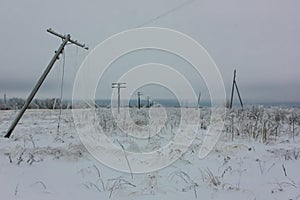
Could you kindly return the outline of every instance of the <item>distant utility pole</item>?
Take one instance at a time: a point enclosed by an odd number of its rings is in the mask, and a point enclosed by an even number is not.
[[[151,107],[150,100],[150,96],[147,96],[147,106],[148,108]]]
[[[200,108],[200,102],[201,96],[201,92],[199,92],[197,104],[197,107]]]
[[[127,83],[112,83],[112,88],[117,88],[118,90],[118,113],[120,113],[120,89],[122,88],[126,88],[125,84]]]
[[[6,93],[4,93],[4,103],[6,106]]]
[[[232,108],[233,102],[234,89],[235,87],[239,98],[239,99],[241,107],[243,108],[243,104],[238,88],[236,81],[236,70],[234,70],[233,84],[232,85],[231,95],[230,108]]]
[[[21,110],[9,128],[5,136],[3,137],[9,138],[11,135],[14,129],[21,118],[37,92],[45,79],[55,63],[59,58],[59,55],[63,53],[64,47],[69,43],[75,44],[76,45],[87,50],[89,49],[85,45],[80,43],[76,40],[71,39],[71,38],[70,34],[66,35],[62,35],[53,31],[52,29],[47,29],[47,33],[48,32],[62,39],[62,43],[58,49],[53,57],[47,67],[43,73],[35,86],[31,92]]]
[[[141,106],[140,97],[142,94],[142,92],[137,92],[138,98],[138,108],[139,110]]]

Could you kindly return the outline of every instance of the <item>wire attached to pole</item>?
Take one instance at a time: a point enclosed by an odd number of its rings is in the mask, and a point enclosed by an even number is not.
[[[168,10],[153,18],[152,18],[137,26],[134,28],[139,28],[145,26],[154,22],[170,14],[175,12],[192,3],[197,0],[188,0],[179,5]]]
[[[61,120],[62,111],[63,107],[63,94],[64,80],[65,64],[65,51],[63,51],[62,54],[63,59],[62,64],[63,62],[62,67],[62,74],[60,86],[60,106],[59,115],[57,129],[57,135],[59,135],[60,126]]]

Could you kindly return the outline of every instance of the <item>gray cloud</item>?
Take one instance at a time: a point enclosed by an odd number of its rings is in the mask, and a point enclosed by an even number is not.
[[[300,19],[298,9],[300,5],[299,1],[260,0],[248,1],[233,0],[223,1],[203,1],[199,0],[148,25],[171,28],[187,34],[194,38],[206,48],[220,69],[228,93],[229,95],[233,70],[235,67],[238,72],[238,82],[241,92],[246,100],[253,101],[300,101],[300,67],[299,53],[300,49]],[[133,28],[173,7],[181,4],[184,0],[157,0],[147,1],[143,0],[119,1],[78,1],[64,0],[42,1],[34,0],[20,1],[0,0],[0,15],[0,71],[0,94],[6,93],[10,96],[26,96],[48,63],[61,41],[44,31],[50,27],[62,33],[71,33],[74,38],[86,43],[92,48],[111,35],[127,29]],[[65,83],[65,97],[70,99],[74,79],[77,69],[87,53],[75,47],[68,46],[66,50]],[[49,97],[58,95],[62,64],[58,63],[53,70],[39,93],[39,97]]]

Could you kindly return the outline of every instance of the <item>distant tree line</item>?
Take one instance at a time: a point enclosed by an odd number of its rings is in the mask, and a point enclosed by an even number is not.
[[[29,106],[28,109],[60,109],[60,108],[64,109],[71,108],[71,105],[67,102],[61,101],[60,99],[56,98],[49,98],[47,99],[34,99]],[[25,101],[24,99],[15,97],[8,99],[5,103],[3,99],[0,99],[0,110],[7,110],[20,109],[24,105]]]

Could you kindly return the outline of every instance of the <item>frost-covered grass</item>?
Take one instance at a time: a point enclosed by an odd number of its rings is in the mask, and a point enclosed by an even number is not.
[[[186,153],[177,161],[164,169],[150,173],[138,174],[123,173],[107,167],[93,158],[86,150],[79,138],[75,129],[71,110],[63,110],[60,128],[57,132],[58,116],[58,111],[48,110],[28,110],[15,130],[13,138],[9,139],[0,138],[0,199],[164,199],[300,199],[300,177],[299,173],[300,161],[300,126],[299,122],[300,110],[293,108],[282,108],[278,107],[270,108],[251,107],[244,110],[227,110],[224,130],[218,143],[210,154],[201,161],[198,157],[198,153],[209,124],[210,116],[210,111],[207,107],[200,110],[200,128],[197,133],[197,137]],[[159,134],[141,140],[130,137],[120,131],[113,119],[109,109],[101,108],[97,111],[97,119],[94,123],[100,126],[111,139],[119,141],[127,151],[149,151],[157,149],[167,143],[173,137],[178,126],[181,113],[178,108],[167,108],[165,112],[167,121]],[[130,114],[135,124],[144,125],[150,123],[148,109],[139,110],[133,109]],[[4,134],[17,112],[13,111],[0,111],[0,135]],[[125,120],[120,119],[125,127],[129,127]],[[162,113],[153,111],[152,115],[158,115]],[[183,108],[187,111],[194,108]]]

